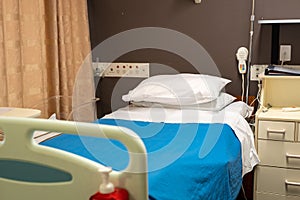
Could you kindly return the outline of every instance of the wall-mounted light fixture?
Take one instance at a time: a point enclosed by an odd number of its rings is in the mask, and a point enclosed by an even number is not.
[[[197,4],[201,3],[201,0],[195,0],[193,1]]]

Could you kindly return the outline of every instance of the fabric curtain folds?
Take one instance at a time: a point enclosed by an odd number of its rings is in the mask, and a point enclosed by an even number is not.
[[[53,113],[57,113],[61,118],[66,119],[72,111],[72,97],[76,76],[79,69],[91,50],[89,36],[87,5],[86,0],[0,0],[0,44],[2,47],[0,49],[0,106],[34,108],[42,110],[42,117],[48,117]]]

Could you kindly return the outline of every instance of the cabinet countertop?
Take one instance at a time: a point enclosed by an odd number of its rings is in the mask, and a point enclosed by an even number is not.
[[[270,108],[265,111],[264,109],[260,109],[257,113],[257,116],[259,120],[275,120],[292,121],[300,121],[300,111],[284,112],[283,113],[282,108]]]

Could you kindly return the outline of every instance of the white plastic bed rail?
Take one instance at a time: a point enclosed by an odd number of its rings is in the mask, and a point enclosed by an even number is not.
[[[113,171],[111,174],[111,180],[115,186],[125,188],[129,191],[130,199],[135,200],[144,200],[148,199],[147,173],[147,157],[145,147],[141,139],[132,131],[128,129],[114,126],[87,123],[53,120],[26,118],[0,117],[0,128],[4,133],[4,140],[0,142],[0,160],[13,160],[22,162],[39,164],[67,172],[72,175],[72,180],[58,183],[41,183],[16,180],[0,177],[0,200],[38,199],[49,200],[88,200],[98,189],[101,182],[101,174],[97,171],[103,166],[100,164],[79,156],[60,150],[40,145],[34,142],[33,137],[34,130],[58,132],[114,139],[119,141],[125,145],[128,150],[130,159],[129,163],[126,169],[122,171]]]

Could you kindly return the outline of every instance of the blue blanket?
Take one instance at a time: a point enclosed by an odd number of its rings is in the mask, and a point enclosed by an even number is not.
[[[176,199],[185,200],[199,199],[208,200],[232,200],[236,199],[242,184],[242,167],[241,148],[240,143],[233,131],[227,124],[204,124],[190,123],[186,124],[168,123],[158,123],[122,120],[102,119],[97,123],[122,126],[129,128],[136,132],[142,139],[146,147],[148,153],[149,183],[149,199],[164,200],[172,200]],[[77,154],[111,167],[116,170],[122,170],[127,166],[129,157],[124,146],[116,141],[90,137],[86,137],[67,134],[63,134],[59,136],[43,142],[40,144],[61,149]]]

